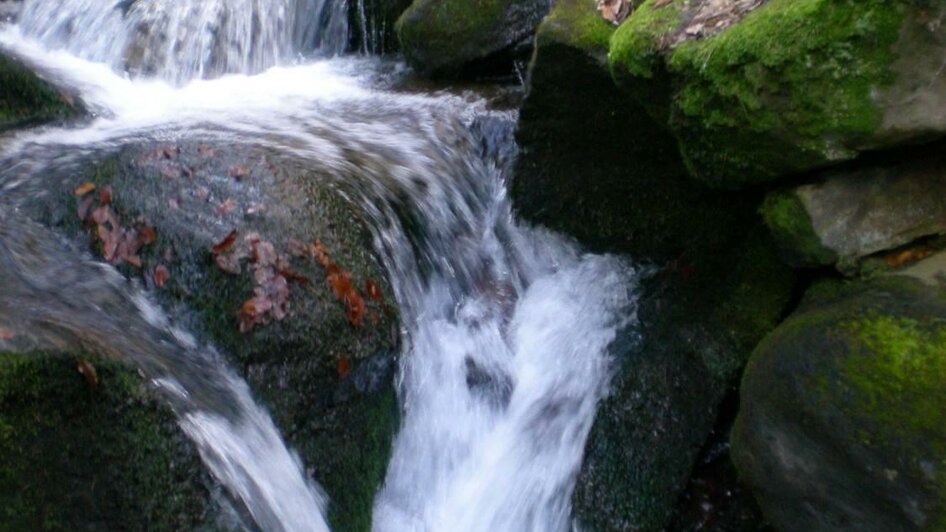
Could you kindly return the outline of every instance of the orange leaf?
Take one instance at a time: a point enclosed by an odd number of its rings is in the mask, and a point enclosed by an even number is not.
[[[327,268],[330,264],[329,252],[325,245],[319,240],[314,240],[310,246],[310,253],[320,265]]]
[[[212,254],[218,255],[227,251],[232,248],[235,242],[236,242],[237,232],[236,230],[232,230],[225,238],[218,243],[212,247]]]
[[[108,185],[99,190],[99,200],[103,205],[111,203],[112,199],[112,192],[111,187],[112,186]]]
[[[376,301],[380,301],[383,299],[383,295],[380,289],[376,283],[370,279],[367,279],[365,282],[364,291],[371,300]]]
[[[340,378],[346,378],[350,374],[351,370],[351,362],[349,358],[343,355],[338,357],[336,361],[336,366],[337,372]]]
[[[351,289],[345,296],[345,303],[347,307],[346,317],[352,326],[356,327],[360,327],[363,325],[366,308],[363,298],[355,291]]]
[[[94,366],[87,361],[79,359],[77,362],[77,371],[84,376],[88,384],[93,387],[97,386],[99,381],[98,380],[97,372]]]
[[[86,181],[80,185],[74,190],[74,194],[79,197],[84,196],[90,193],[96,189],[96,185],[90,181]]]
[[[139,240],[142,245],[148,245],[152,243],[156,240],[156,230],[152,227],[146,224],[139,229],[138,234]]]
[[[153,277],[155,284],[159,288],[163,288],[165,285],[169,277],[169,272],[167,268],[162,264],[158,264],[154,269],[153,273]]]

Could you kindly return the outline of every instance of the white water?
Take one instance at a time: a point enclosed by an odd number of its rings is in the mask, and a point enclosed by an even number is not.
[[[0,194],[30,187],[31,177],[62,154],[108,149],[137,139],[191,137],[262,143],[291,157],[306,159],[334,176],[371,221],[378,251],[388,269],[405,329],[397,391],[404,413],[386,478],[376,498],[373,527],[376,532],[563,531],[571,527],[570,500],[598,400],[606,394],[611,362],[607,348],[622,330],[634,325],[634,270],[615,257],[586,255],[561,237],[515,223],[505,191],[509,153],[483,153],[480,143],[490,137],[470,134],[468,125],[511,120],[508,114],[485,111],[484,102],[473,94],[419,96],[378,91],[371,61],[337,60],[271,69],[255,76],[237,75],[194,81],[177,89],[163,82],[125,79],[110,68],[64,51],[53,51],[14,28],[0,32],[0,45],[81,93],[100,115],[83,128],[34,130],[3,141],[11,164],[0,172]],[[319,498],[278,437],[269,417],[251,402],[245,383],[234,378],[229,383],[246,413],[241,424],[209,411],[192,411],[180,419],[216,478],[246,504],[263,530],[324,530]],[[80,51],[80,56],[109,61]]]
[[[19,17],[19,25],[23,32],[50,47],[68,50],[83,58],[107,64],[119,71],[129,71],[132,75],[155,76],[174,82],[217,76],[226,73],[255,73],[291,59],[298,53],[319,49],[331,55],[343,51],[347,38],[347,15],[344,2],[332,2],[324,0],[70,0],[27,0]]]

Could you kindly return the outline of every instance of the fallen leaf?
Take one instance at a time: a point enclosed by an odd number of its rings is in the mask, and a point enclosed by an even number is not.
[[[597,9],[601,14],[604,19],[615,25],[619,25],[630,13],[632,8],[630,0],[598,0],[597,5]]]
[[[231,249],[236,241],[237,232],[234,228],[223,240],[216,244],[212,248],[212,253],[215,255],[219,255]]]
[[[229,168],[228,175],[232,178],[239,180],[249,176],[251,171],[249,167],[245,165],[237,165]]]
[[[363,325],[366,308],[363,298],[354,290],[351,290],[345,294],[344,300],[346,307],[346,317],[351,325],[355,327],[360,327]]]
[[[157,236],[155,228],[152,227],[144,223],[138,231],[138,241],[143,245],[148,245],[154,242]]]
[[[286,244],[286,250],[289,255],[298,258],[302,258],[308,255],[308,251],[305,245],[300,241],[293,238],[289,238]]]
[[[10,329],[0,328],[0,340],[9,340],[13,339],[15,335],[14,334]]]
[[[342,355],[336,359],[336,366],[337,372],[339,377],[343,379],[349,375],[351,371],[351,363],[350,359],[346,356]]]
[[[276,271],[284,277],[289,281],[299,282],[301,284],[306,285],[310,284],[310,280],[305,276],[288,268],[280,268]]]
[[[95,367],[87,361],[79,359],[77,362],[77,371],[84,376],[88,384],[93,387],[97,386],[99,381]]]
[[[99,202],[104,205],[110,204],[112,200],[112,190],[110,185],[106,185],[99,190]]]
[[[153,273],[153,277],[155,284],[158,288],[163,288],[169,278],[169,272],[167,268],[162,264],[158,264],[154,269]]]
[[[96,189],[96,185],[90,181],[86,181],[80,185],[74,190],[74,194],[79,197],[84,196],[92,192]]]
[[[328,268],[331,262],[328,250],[324,244],[319,240],[315,240],[310,245],[310,253],[315,259],[317,263],[324,267]]]
[[[376,283],[370,279],[367,279],[365,282],[364,291],[371,300],[376,301],[380,301],[383,299],[383,295],[380,289]]]
[[[227,198],[225,201],[216,206],[214,211],[217,216],[223,216],[228,214],[232,212],[236,207],[236,201],[232,198]]]

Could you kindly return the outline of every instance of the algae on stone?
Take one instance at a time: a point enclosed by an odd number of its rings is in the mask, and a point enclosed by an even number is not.
[[[805,300],[801,308],[758,346],[744,377],[740,412],[733,434],[733,456],[744,480],[751,485],[769,521],[779,529],[825,531],[941,530],[946,523],[946,427],[941,415],[946,405],[946,320],[946,292],[910,278],[892,275],[867,282],[852,282],[832,287],[823,286]]]
[[[0,53],[0,133],[11,129],[68,118],[79,114],[79,107],[64,95],[36,75],[20,62]]]

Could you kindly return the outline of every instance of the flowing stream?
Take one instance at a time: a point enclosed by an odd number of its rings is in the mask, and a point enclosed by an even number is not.
[[[612,363],[608,350],[617,335],[634,333],[636,270],[620,258],[587,254],[563,237],[516,222],[505,188],[516,149],[511,137],[514,112],[492,110],[474,93],[411,94],[390,89],[401,68],[367,58],[314,59],[293,65],[299,53],[318,49],[331,55],[344,46],[333,5],[307,0],[132,0],[123,2],[27,0],[16,25],[0,26],[0,47],[80,95],[97,117],[78,128],[40,128],[1,139],[0,171],[0,316],[17,315],[26,330],[48,330],[65,344],[77,341],[105,354],[125,355],[143,370],[168,399],[211,473],[264,531],[327,530],[324,496],[280,437],[268,414],[253,401],[248,388],[212,347],[200,345],[118,273],[71,249],[18,212],[24,198],[45,193],[41,176],[128,143],[151,139],[191,138],[259,144],[318,167],[337,181],[366,214],[395,293],[404,328],[397,387],[403,415],[386,478],[375,499],[373,527],[376,532],[437,531],[566,531],[572,527],[570,499],[598,401],[606,394]],[[108,329],[130,331],[117,341]],[[129,63],[148,55],[147,67]]]

